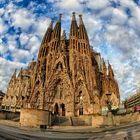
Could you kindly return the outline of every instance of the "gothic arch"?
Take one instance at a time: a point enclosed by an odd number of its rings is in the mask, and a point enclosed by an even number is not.
[[[69,76],[65,73],[62,71],[62,72],[58,74],[59,73],[54,73],[52,76],[53,78],[49,80],[46,84],[48,84],[46,86],[47,90],[49,90],[53,88],[55,84],[59,81],[63,81],[64,84],[68,86],[65,86],[69,89],[70,89],[71,92],[73,88],[72,89],[72,84],[70,80],[69,81]]]
[[[65,69],[64,59],[62,55],[59,55],[57,60],[55,62],[54,67],[55,65],[55,68],[58,63],[62,63],[62,64]]]
[[[59,76],[56,76],[53,80],[51,80],[51,82],[49,82],[48,86],[47,86],[47,89],[48,91],[47,92],[53,91],[55,87],[57,86],[57,84],[59,84],[61,82],[63,83],[63,86],[65,86],[65,90],[67,90],[67,91],[71,91],[71,86],[67,80],[67,78],[64,78],[62,75],[63,79],[60,77]],[[71,95],[73,95],[71,94]],[[70,92],[71,93],[71,92]]]
[[[75,114],[78,115],[88,114],[90,109],[88,108],[91,107],[90,99],[90,95],[83,80],[82,79],[81,77],[80,79],[78,79],[75,85],[75,104],[76,102],[75,109]]]
[[[73,104],[74,98],[72,92],[73,94],[73,89],[68,77],[67,76],[63,71],[61,74],[60,72],[58,76],[58,74],[54,75],[53,74],[53,79],[49,82],[47,82],[45,101],[45,103],[44,103],[46,108],[51,111],[54,112],[54,109],[53,109],[56,102],[59,103],[59,107],[61,112],[60,111],[60,115],[67,113],[66,114],[68,115],[73,113]],[[59,96],[56,96],[56,93],[54,92],[56,87],[57,87],[57,85],[61,84],[62,82],[62,90],[61,94],[63,95],[62,98],[60,98],[58,99]],[[65,106],[62,111],[61,104],[63,103]],[[50,106],[49,107],[49,108],[46,107]],[[48,103],[47,101],[48,99]]]
[[[63,66],[62,62],[59,61],[56,65],[56,68],[54,69],[59,70],[63,70]]]

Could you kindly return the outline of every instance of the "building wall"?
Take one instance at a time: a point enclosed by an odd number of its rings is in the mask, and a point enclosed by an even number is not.
[[[137,113],[132,113],[124,115],[117,115],[115,116],[111,114],[106,115],[108,116],[104,116],[96,115],[92,116],[92,126],[95,127],[107,126],[111,126],[115,125],[114,126],[123,124],[127,124],[136,122],[140,122],[140,113],[136,112]]]
[[[0,111],[2,108],[2,101],[4,97],[5,93],[4,94],[1,90],[0,92]]]
[[[2,110],[5,110],[13,112],[19,112],[21,107],[27,107],[28,103],[28,100],[31,95],[31,77],[34,65],[34,62],[33,62],[29,64],[28,68],[24,69],[21,69],[19,73],[17,75],[16,69],[14,72],[9,82],[8,86],[7,91],[2,101]]]
[[[51,124],[51,116],[50,112],[42,110],[33,109],[29,109],[25,108],[24,109],[22,108],[20,112],[20,126],[31,127],[36,127],[40,128],[40,125],[45,125],[50,126]]]
[[[73,117],[61,117],[57,116],[56,115],[57,119],[53,116],[53,118],[50,113],[51,112],[41,110],[33,109],[21,109],[20,121],[20,125],[22,126],[29,127],[35,127],[40,128],[41,125],[51,126],[53,120],[54,121],[56,122],[53,122],[53,125],[57,125],[59,124],[61,126],[88,126],[99,127],[110,126],[114,126],[123,124],[127,124],[136,122],[140,122],[140,114],[138,113],[132,113],[124,115],[117,115],[115,116],[110,113],[106,116],[96,115],[87,116]]]
[[[124,106],[128,109],[129,108],[135,109],[133,107],[137,105],[139,105],[140,107],[140,92],[139,92],[135,94],[134,95],[127,99],[126,100],[124,104],[126,105]]]
[[[20,115],[20,113],[18,112],[10,112],[4,111],[0,111],[0,119],[5,120],[3,119],[8,120],[18,119]]]
[[[57,114],[62,115],[61,103],[65,105],[65,116],[80,116],[80,109],[83,114],[94,114],[101,113],[101,108],[106,106],[106,102],[107,98],[103,97],[107,95],[105,94],[110,92],[112,95],[112,103],[114,103],[114,106],[118,107],[120,101],[119,92],[118,86],[115,80],[114,75],[112,68],[110,64],[108,64],[108,68],[104,69],[103,68],[100,54],[94,53],[90,46],[87,33],[83,22],[80,16],[79,28],[78,28],[75,16],[73,13],[70,31],[70,36],[67,41],[65,32],[64,31],[61,37],[61,18],[60,16],[53,30],[52,25],[52,21],[47,30],[40,47],[35,69],[33,77],[34,81],[31,87],[32,89],[32,95],[30,101],[31,108],[38,108],[42,109],[44,108],[49,110],[55,113],[55,105],[58,105],[58,109]],[[47,37],[51,36],[51,38]]]
[[[36,62],[32,62],[29,67],[25,70],[21,70],[17,78],[15,73],[14,73],[9,83],[7,94],[3,101],[3,106],[7,106],[7,108],[16,107],[20,108],[23,107],[25,108],[30,107],[30,108],[48,110],[55,114],[64,116],[76,116],[85,115],[100,114],[102,107],[107,106],[106,102],[107,102],[106,94],[112,94],[112,103],[117,107],[120,101],[119,92],[118,86],[114,76],[113,69],[109,63],[107,68],[105,62],[101,58],[100,53],[95,53],[93,49],[91,49],[90,44],[88,39],[88,35],[83,21],[81,15],[79,18],[79,26],[73,13],[72,20],[70,30],[70,35],[69,39],[66,38],[66,34],[64,31],[61,37],[61,14],[56,24],[53,29],[53,20],[51,23],[46,32],[41,44]]]

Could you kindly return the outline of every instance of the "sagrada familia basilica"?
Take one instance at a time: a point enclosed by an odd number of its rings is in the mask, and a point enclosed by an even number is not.
[[[87,32],[81,15],[79,15],[79,26],[77,23],[75,13],[73,13],[72,17],[69,40],[68,38],[67,40],[65,31],[61,32],[61,13],[53,29],[53,19],[51,22],[45,34],[40,47],[37,59],[36,61],[32,61],[26,69],[21,69],[19,73],[14,72],[8,85],[7,92],[2,102],[2,108],[6,110],[13,111],[20,111],[21,108],[31,108],[51,111],[54,114],[62,116],[76,116],[83,115],[100,114],[107,106],[110,102],[112,107],[117,108],[120,103],[120,97],[118,85],[114,77],[114,73],[111,64],[106,64],[104,60],[99,53],[94,51],[90,44]]]

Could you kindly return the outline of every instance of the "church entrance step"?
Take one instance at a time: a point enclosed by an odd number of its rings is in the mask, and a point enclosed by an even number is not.
[[[69,117],[59,116],[55,116],[53,120],[52,125],[58,126],[56,125],[61,126],[91,126],[91,117]]]

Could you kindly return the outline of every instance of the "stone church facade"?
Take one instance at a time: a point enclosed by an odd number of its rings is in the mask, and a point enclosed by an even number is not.
[[[17,77],[17,75],[15,71],[9,83],[6,96],[4,98],[2,104],[3,108],[11,110],[19,108],[32,108],[39,109],[48,110],[57,115],[64,116],[74,116],[96,114],[101,113],[101,110],[107,107],[108,101],[110,101],[112,107],[117,108],[120,102],[120,97],[118,85],[114,77],[114,73],[110,63],[107,67],[105,61],[101,57],[100,53],[95,52],[91,47],[89,41],[87,32],[81,14],[79,17],[79,26],[77,23],[75,13],[73,13],[72,18],[70,30],[70,36],[67,40],[65,30],[61,35],[61,15],[59,15],[59,19],[53,29],[53,19],[51,22],[47,30],[43,39],[39,50],[38,57],[36,61],[30,63],[27,69],[21,69]]]

